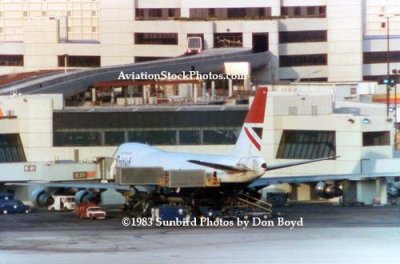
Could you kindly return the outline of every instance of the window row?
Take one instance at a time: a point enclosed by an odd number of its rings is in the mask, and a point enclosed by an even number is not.
[[[178,34],[176,33],[135,33],[134,36],[134,43],[137,44],[142,44],[171,45],[177,45],[178,43]]]
[[[179,130],[146,130],[124,131],[96,131],[62,132],[54,132],[54,146],[117,146],[126,142],[137,142],[152,145],[218,145],[235,144],[237,138],[241,127],[236,128],[225,128],[203,129]]]
[[[135,14],[135,18],[138,20],[165,20],[169,19],[178,18],[180,17],[180,9],[178,8],[136,8]]]
[[[232,19],[255,18],[260,18],[271,17],[271,7],[256,7],[254,8],[194,8],[190,9],[189,14],[190,18],[195,19],[207,19],[211,18],[218,19]]]
[[[24,66],[24,56],[22,55],[0,55],[0,66]]]
[[[282,16],[293,17],[326,17],[326,6],[291,6],[289,7],[281,7],[281,14]]]
[[[251,7],[247,8],[191,8],[189,11],[189,18],[194,19],[234,19],[257,18],[267,18],[272,16],[271,7]],[[137,8],[135,11],[135,16],[137,20],[164,20],[174,18],[181,18],[181,12],[179,8]],[[290,7],[281,7],[281,15],[291,17],[326,17],[326,6],[290,6]]]
[[[53,121],[54,131],[66,129],[134,129],[134,130],[143,128],[154,129],[174,129],[199,127],[203,129],[211,127],[241,127],[247,114],[247,110],[227,110],[189,111],[166,111],[162,112],[158,111],[118,112],[55,112],[53,115]]]
[[[101,60],[100,56],[68,56],[62,55],[58,56],[58,67],[100,67],[101,65]]]
[[[364,52],[363,55],[363,64],[385,63],[389,60],[389,62],[400,62],[400,51],[390,51],[389,53],[385,51],[381,51],[383,52]]]
[[[310,54],[308,55],[288,55],[280,56],[280,63],[279,61],[280,67],[289,67],[306,66],[327,65],[328,61],[328,58],[327,54]]]
[[[279,43],[283,44],[288,43],[293,43],[314,42],[326,42],[327,40],[327,32],[326,30],[323,30],[319,31],[293,31],[279,32]]]

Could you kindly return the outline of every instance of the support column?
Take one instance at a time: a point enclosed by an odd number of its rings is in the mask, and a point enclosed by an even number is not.
[[[214,101],[215,99],[215,81],[212,81],[211,84],[211,100]]]
[[[197,84],[193,84],[193,102],[197,103],[195,102],[197,102],[198,92],[198,84],[196,83]]]
[[[97,99],[96,96],[96,88],[92,88],[91,92],[92,90],[92,102],[95,103]]]
[[[111,87],[111,104],[114,104],[115,102],[115,96],[114,87]]]
[[[206,90],[207,92],[206,87],[206,82],[202,82],[202,93],[203,101],[206,101],[206,92],[207,94]]]
[[[148,85],[144,85],[142,89],[143,93],[143,104],[148,104],[149,100],[149,95],[150,97],[149,92]]]
[[[229,92],[228,96],[231,97],[233,96],[233,83],[232,79],[230,79],[228,80],[229,84]]]

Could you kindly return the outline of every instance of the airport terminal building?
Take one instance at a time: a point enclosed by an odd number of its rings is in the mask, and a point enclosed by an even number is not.
[[[114,180],[112,174],[101,163],[102,159],[113,155],[118,145],[125,142],[139,142],[157,146],[164,150],[203,153],[226,154],[231,152],[248,109],[247,105],[155,106],[65,107],[62,95],[21,95],[1,96],[0,103],[3,115],[0,120],[2,143],[0,150],[0,157],[4,171],[13,172],[1,175],[0,182],[23,181],[29,179],[54,181],[65,180]],[[335,85],[321,86],[307,84],[301,87],[285,86],[274,86],[270,87],[265,119],[263,127],[261,149],[263,157],[269,164],[277,164],[291,161],[313,159],[329,156],[341,156],[336,160],[327,161],[268,172],[265,177],[284,177],[312,175],[324,182],[324,177],[338,176],[352,181],[349,188],[353,188],[351,199],[369,203],[378,196],[381,202],[386,203],[386,184],[385,177],[393,177],[400,174],[400,168],[393,152],[395,141],[393,117],[386,117],[386,107],[382,105],[339,100]],[[298,187],[302,191],[296,191],[298,199],[308,200],[314,197],[311,184]],[[74,172],[83,170],[92,176],[79,178]],[[78,162],[76,167],[67,164],[73,161]],[[279,179],[270,183],[279,185]]]
[[[44,69],[55,69],[95,67],[125,64],[179,56],[185,53],[188,36],[198,36],[202,38],[205,49],[233,47],[246,47],[258,52],[267,51],[270,55],[265,68],[253,76],[253,83],[263,83],[282,80],[325,81],[344,81],[381,80],[386,74],[387,35],[390,35],[389,59],[394,69],[399,61],[399,18],[392,14],[399,13],[400,5],[397,1],[387,1],[383,4],[372,0],[337,1],[319,0],[276,0],[243,2],[238,0],[227,2],[222,0],[206,1],[163,1],[162,8],[157,0],[122,0],[118,1],[104,0],[57,0],[53,1],[37,0],[21,1],[5,0],[0,2],[0,73],[12,73]]]
[[[269,94],[261,145],[263,158],[271,164],[287,161],[315,159],[330,156],[340,156],[340,159],[269,172],[265,177],[314,176],[324,182],[324,177],[336,175],[345,181],[352,180],[345,188],[354,196],[346,199],[371,203],[377,197],[386,204],[386,177],[398,177],[400,170],[394,149],[396,142],[395,124],[398,120],[397,111],[389,112],[389,106],[373,104],[372,95],[380,91],[374,82],[359,84],[362,80],[381,82],[387,73],[387,57],[394,70],[397,66],[397,17],[389,15],[400,7],[394,0],[382,7],[374,1],[285,0],[255,1],[247,3],[232,0],[228,5],[222,1],[164,1],[161,9],[157,1],[108,0],[34,1],[0,1],[0,73],[12,73],[41,70],[58,70],[62,72],[42,78],[14,83],[1,90],[0,105],[0,160],[6,174],[0,175],[0,182],[35,180],[88,180],[114,180],[102,162],[103,158],[112,156],[119,144],[126,142],[139,142],[157,146],[165,150],[204,153],[226,154],[231,151],[248,110],[246,105],[225,104],[208,105],[210,98],[215,100],[216,91],[228,88],[229,92],[219,98],[233,100],[232,93],[249,92],[260,84],[295,80],[291,86],[269,85]],[[247,78],[243,83],[243,90],[232,87],[238,84],[201,80],[184,87],[178,82],[169,97],[158,98],[153,95],[167,94],[169,88],[161,83],[116,85],[115,80],[121,70],[156,73],[165,70],[174,73],[195,68],[199,72],[227,73],[228,67],[244,66]],[[186,50],[188,37],[201,37],[205,51],[195,56],[182,56]],[[153,101],[178,98],[190,98],[182,103],[153,105]],[[296,191],[299,199],[313,199],[311,187],[306,184],[304,193]],[[66,105],[66,97],[76,99],[82,104],[78,107]],[[99,98],[101,92],[110,98],[111,105],[106,107]],[[111,82],[106,93],[101,86]],[[86,68],[96,68],[88,71],[71,71]],[[299,87],[300,81],[310,81]],[[67,166],[72,160],[77,165]],[[164,58],[172,59],[152,62]],[[269,184],[280,184],[279,180]],[[390,53],[386,50],[389,42]]]

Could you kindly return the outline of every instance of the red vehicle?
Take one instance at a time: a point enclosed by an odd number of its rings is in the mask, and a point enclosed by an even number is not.
[[[106,212],[102,210],[99,206],[93,203],[81,203],[77,208],[76,206],[75,212],[79,218],[84,219],[88,219],[86,218],[93,219],[105,219],[106,217]]]

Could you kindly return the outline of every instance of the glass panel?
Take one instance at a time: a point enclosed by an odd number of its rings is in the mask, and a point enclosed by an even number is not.
[[[54,133],[54,145],[57,146],[97,146],[101,145],[101,133],[99,132],[58,132]]]
[[[0,137],[0,162],[24,162],[27,160],[26,159],[23,148],[20,138],[19,134],[1,134]]]
[[[335,131],[322,131],[284,130],[282,136],[281,141],[279,146],[277,154],[277,158],[288,159],[312,159],[326,157],[335,155],[336,151],[335,146]]]
[[[198,130],[185,130],[183,131],[179,131],[179,144],[182,145],[197,145],[201,143],[200,138],[200,131]]]
[[[125,142],[125,135],[124,131],[110,131],[105,132],[105,145],[108,145],[117,146]]]
[[[176,145],[177,140],[176,139],[176,131],[174,130],[172,131],[132,131],[128,132],[128,141],[131,142],[138,142],[147,144],[152,145]]]
[[[213,144],[217,145],[226,144],[235,144],[236,141],[239,133],[239,129],[215,129],[213,130],[204,130],[203,133],[203,144]]]

